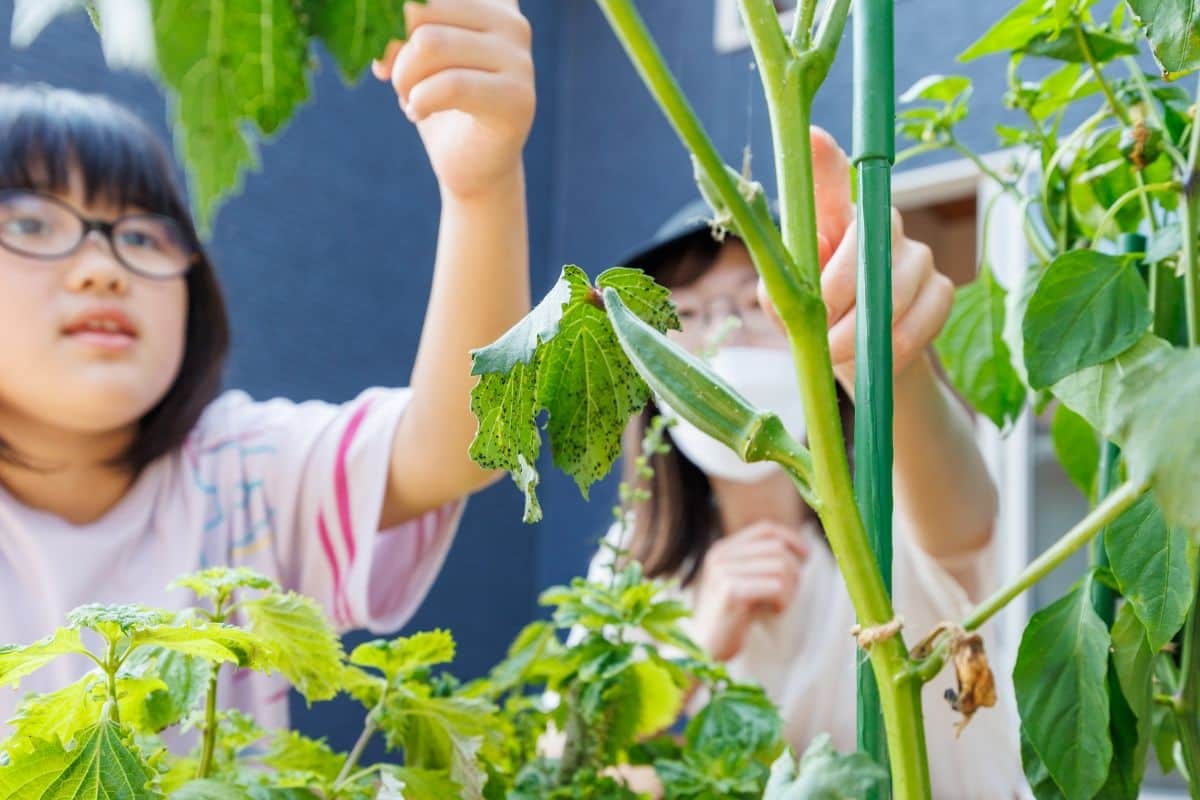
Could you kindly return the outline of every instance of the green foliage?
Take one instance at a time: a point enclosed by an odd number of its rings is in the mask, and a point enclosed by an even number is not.
[[[954,305],[950,317],[936,341],[936,348],[949,377],[957,390],[977,409],[1003,431],[1013,423],[1025,405],[1026,390],[1020,377],[1012,365],[1012,357],[1003,338],[1006,292],[996,281],[990,270],[984,266],[976,280],[956,290]]]
[[[280,671],[309,701],[329,699],[338,693],[342,667],[342,648],[337,635],[321,608],[311,599],[292,592],[284,593],[272,592],[255,599],[243,601],[240,606],[247,619],[246,630],[266,652],[266,662],[271,669]]]
[[[131,63],[156,74],[169,91],[171,112],[179,151],[189,174],[194,207],[201,229],[208,229],[221,199],[240,190],[246,172],[258,168],[257,143],[278,133],[310,97],[313,71],[317,68],[316,48],[319,41],[335,59],[347,83],[355,82],[372,59],[382,57],[389,40],[406,38],[404,0],[268,0],[250,5],[230,0],[147,0],[150,21],[145,30],[145,41],[127,41],[140,35],[138,3],[106,4],[105,14],[117,9],[128,16],[110,19],[119,33],[110,37],[101,29],[109,62]],[[27,45],[56,14],[83,4],[71,2],[48,3],[37,9],[34,1],[17,3],[13,19],[20,24],[18,43]],[[119,53],[114,46],[119,40],[124,46]],[[124,57],[131,50],[138,58]]]
[[[783,754],[772,767],[770,779],[762,800],[856,800],[888,777],[886,771],[863,753],[841,755],[836,752],[828,735],[815,737],[797,765],[790,751]]]
[[[1200,7],[1195,0],[1128,0],[1128,4],[1149,38],[1155,57],[1163,71],[1173,77],[1200,68]]]
[[[1069,594],[1034,615],[1023,634],[1013,675],[1023,733],[1058,788],[1068,797],[1094,797],[1106,780],[1114,749],[1109,736],[1109,702],[1106,686],[1110,634],[1091,606],[1091,578],[1079,583]]]
[[[1059,404],[1055,410],[1051,425],[1052,442],[1057,456],[1067,475],[1087,499],[1094,496],[1096,480],[1100,456],[1100,444],[1095,429],[1081,416],[1064,404]]]
[[[616,267],[600,274],[594,288],[579,267],[566,266],[558,283],[534,310],[495,343],[474,352],[473,373],[482,377],[472,394],[472,410],[481,423],[469,454],[484,468],[507,470],[526,496],[526,522],[537,522],[541,513],[535,493],[539,478],[535,468],[542,444],[537,419],[544,409],[549,415],[547,429],[556,465],[572,476],[585,496],[590,485],[605,475],[620,452],[620,436],[629,417],[643,407],[650,394],[618,344],[600,301],[600,290],[612,289],[642,318],[662,332],[680,325],[666,291],[640,271]]]

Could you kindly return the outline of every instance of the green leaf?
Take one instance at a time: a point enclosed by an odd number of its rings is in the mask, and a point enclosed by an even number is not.
[[[187,575],[174,581],[168,588],[185,588],[191,590],[198,598],[212,600],[230,596],[237,590],[245,588],[264,591],[281,591],[278,584],[255,570],[244,567],[230,567],[220,566],[210,568]]]
[[[118,724],[111,721],[104,721],[85,730],[78,738],[75,748],[68,752],[59,743],[46,743],[29,754],[13,760],[11,764],[0,769],[0,796],[33,800],[37,799],[106,800],[117,798],[124,800],[157,800],[163,796],[149,786],[154,774],[131,743],[129,733]]]
[[[139,647],[126,660],[119,675],[131,677],[156,677],[162,680],[164,687],[151,692],[145,699],[147,726],[152,730],[159,731],[178,722],[196,707],[207,691],[209,679],[212,673],[212,665],[204,659],[159,647]],[[122,710],[122,720],[127,719],[126,711]]]
[[[1140,784],[1145,768],[1146,760],[1153,735],[1153,652],[1148,644],[1144,629],[1134,613],[1131,605],[1125,603],[1118,611],[1111,633],[1113,648],[1112,662],[1123,698],[1136,719],[1136,746],[1133,752],[1133,762],[1135,782]]]
[[[495,373],[506,374],[519,365],[532,363],[537,348],[555,335],[567,304],[572,300],[572,283],[569,277],[574,267],[566,267],[559,279],[548,293],[533,310],[495,342],[472,352],[473,360],[472,375],[484,375]]]
[[[687,748],[703,754],[716,754],[729,749],[751,754],[756,758],[767,761],[774,760],[783,748],[781,719],[778,710],[758,687],[735,684],[716,692],[710,701],[688,724],[685,734]]]
[[[193,200],[201,228],[209,228],[218,198],[239,188],[245,171],[257,166],[257,157],[243,124],[253,121],[266,134],[274,133],[309,96],[307,38],[290,0],[267,0],[251,5],[221,0],[197,3],[186,0],[152,0],[160,74],[176,94],[173,104],[178,140],[189,170]]]
[[[1088,578],[1076,585],[1069,594],[1034,615],[1023,633],[1013,677],[1022,726],[1032,746],[1041,757],[1054,781],[1068,797],[1092,797],[1105,782],[1112,757],[1112,744],[1109,738],[1109,703],[1106,687],[1109,641],[1108,629],[1094,611],[1090,601],[1092,580]]]
[[[995,280],[990,270],[984,267],[975,281],[957,289],[953,308],[944,328],[936,341],[937,352],[952,383],[971,405],[985,415],[1000,429],[1006,429],[1019,415],[1025,403],[1026,392],[1020,377],[1012,366],[1011,354],[1003,338],[1005,319],[1005,291]]]
[[[230,625],[192,621],[186,621],[181,623],[154,626],[134,631],[131,636],[132,646],[136,647],[149,646],[161,648],[219,663],[231,663],[241,666],[249,666],[256,663],[259,656],[259,648],[253,637],[240,629]]]
[[[681,330],[681,324],[675,305],[671,300],[669,290],[655,282],[654,279],[641,270],[621,267],[607,269],[598,276],[596,283],[599,290],[614,289],[626,307],[641,319],[661,332],[669,330]]]
[[[989,54],[1021,50],[1034,37],[1054,30],[1055,22],[1044,14],[1045,0],[1023,0],[957,57],[963,63]]]
[[[427,632],[420,632],[410,637],[401,637],[391,640],[377,639],[360,645],[350,654],[349,661],[356,665],[374,667],[382,672],[389,683],[416,669],[449,662],[453,660],[455,653],[455,641],[448,630],[436,630]]]
[[[1152,652],[1156,652],[1174,637],[1185,621],[1192,602],[1196,555],[1191,538],[1185,530],[1167,526],[1152,494],[1145,494],[1105,530],[1104,544],[1121,593],[1128,601],[1144,628]]]
[[[106,605],[93,603],[78,607],[70,612],[67,617],[68,626],[72,628],[86,628],[99,632],[108,642],[114,642],[137,631],[168,624],[174,617],[173,613],[160,609],[155,609],[136,604]]]
[[[387,45],[392,39],[405,39],[407,35],[403,10],[405,0],[309,0],[311,30],[322,39],[339,66],[346,83],[355,83],[372,60],[383,56]]]
[[[251,795],[245,788],[229,782],[209,779],[191,780],[170,795],[171,800],[251,800]]]
[[[448,770],[450,778],[461,787],[463,800],[481,800],[486,775],[477,759],[485,735],[494,730],[494,706],[482,700],[457,697],[429,697],[425,686],[404,685],[389,695],[380,723],[390,748],[403,748],[406,766],[432,770]]]
[[[1024,774],[1036,800],[1067,800],[1051,776],[1040,756],[1029,740],[1022,727],[1020,734],[1021,757]]]
[[[1150,481],[1166,523],[1194,531],[1200,528],[1200,494],[1195,490],[1200,483],[1200,439],[1195,434],[1196,398],[1200,396],[1200,350],[1165,351],[1155,357],[1142,360],[1135,369],[1127,373],[1118,400],[1120,423],[1117,440],[1121,443],[1131,479],[1142,481]]]
[[[1036,389],[1045,388],[1080,369],[1102,363],[1124,352],[1145,334],[1152,320],[1146,288],[1136,268],[1134,259],[1081,250],[1064,253],[1052,262],[1029,300],[1022,324],[1025,361],[1031,386]]]
[[[0,687],[11,685],[16,687],[23,678],[63,655],[72,654],[87,654],[88,650],[83,644],[78,630],[71,628],[60,628],[53,634],[27,646],[6,645],[0,647]]]
[[[1139,25],[1148,39],[1155,57],[1163,72],[1175,77],[1194,70],[1200,67],[1200,4],[1195,0],[1127,0],[1128,5]]]
[[[921,100],[946,103],[952,102],[971,86],[971,81],[968,77],[953,75],[929,75],[920,79],[905,91],[899,98],[900,104],[906,104]]]
[[[1148,333],[1129,349],[1103,364],[1084,369],[1065,378],[1052,387],[1053,393],[1060,401],[1082,417],[1107,438],[1117,440],[1121,421],[1120,410],[1124,376],[1133,371],[1140,365],[1170,351],[1170,344]]]
[[[478,431],[469,448],[469,456],[485,469],[502,469],[509,472],[526,497],[524,520],[528,525],[540,521],[542,515],[536,492],[540,477],[535,468],[541,448],[541,436],[536,424],[539,405],[537,395],[537,377],[540,365],[540,356],[530,364],[518,363],[506,374],[485,373],[471,393],[471,410],[479,421]]]
[[[60,742],[65,746],[69,745],[78,733],[96,724],[100,719],[107,697],[106,677],[98,670],[93,670],[79,680],[61,689],[49,693],[28,695],[19,705],[16,716],[11,720],[13,731],[10,749],[28,748],[38,740]],[[119,678],[116,683],[119,710],[122,722],[136,732],[155,733],[162,727],[155,727],[156,720],[150,715],[147,699],[153,692],[165,690],[166,685],[158,678]]]
[[[773,765],[763,800],[856,800],[887,779],[887,772],[864,753],[841,755],[834,750],[830,734],[822,733],[814,738],[797,766],[791,751],[785,751]]]
[[[1075,63],[1084,63],[1088,59],[1078,41],[1077,33],[1082,27],[1073,25],[1063,29],[1061,33],[1039,33],[1027,41],[1020,51],[1027,54]],[[1097,62],[1103,63],[1124,55],[1135,55],[1139,52],[1137,46],[1127,38],[1089,28],[1082,28],[1088,46]]]
[[[630,417],[642,409],[649,397],[649,390],[622,352],[605,311],[588,303],[574,304],[564,317],[558,333],[550,342],[541,366],[538,383],[538,402],[550,412],[548,428],[555,465],[573,477],[585,498],[591,484],[605,476],[621,452],[621,436]]]
[[[1023,322],[1029,302],[1042,278],[1046,273],[1046,265],[1031,265],[1022,275],[1016,290],[1007,292],[1005,303],[1005,313],[1002,337],[1010,352],[1014,369],[1024,383],[1028,385],[1024,355]]]
[[[376,800],[442,800],[458,796],[460,788],[443,770],[429,770],[391,765],[383,765],[381,772],[381,786]]]
[[[310,778],[310,782],[332,786],[346,760],[346,756],[334,752],[324,740],[315,740],[305,736],[296,731],[277,731],[274,736],[269,750],[262,758],[262,762],[267,766],[281,773],[299,774]]]
[[[1105,783],[1096,795],[1094,800],[1137,800],[1145,765],[1145,750],[1140,750],[1138,722],[1123,694],[1114,669],[1110,669],[1107,678],[1110,709],[1110,726],[1109,733],[1113,748],[1113,755]]]
[[[1096,432],[1088,422],[1065,405],[1060,403],[1055,410],[1051,425],[1051,435],[1054,448],[1065,473],[1088,499],[1093,496],[1100,455],[1100,442]]]
[[[309,702],[330,699],[338,693],[343,672],[342,661],[343,652],[339,638],[320,607],[311,599],[293,592],[282,594],[271,594],[243,602],[240,607],[247,618],[246,630],[266,652],[266,661],[270,668],[281,672]]]

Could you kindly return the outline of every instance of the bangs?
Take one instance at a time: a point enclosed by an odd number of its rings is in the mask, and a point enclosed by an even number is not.
[[[191,232],[191,221],[173,181],[170,159],[156,135],[134,114],[106,98],[42,85],[0,86],[0,187],[63,193],[69,192],[72,171],[78,171],[87,203],[101,201],[120,208],[135,207],[177,219]]]

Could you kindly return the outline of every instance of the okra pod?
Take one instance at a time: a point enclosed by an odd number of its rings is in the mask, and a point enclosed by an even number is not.
[[[677,413],[705,433],[729,447],[747,462],[770,460],[780,464],[793,478],[806,502],[816,509],[816,498],[811,487],[812,465],[808,451],[792,438],[775,412],[756,408],[711,369],[704,361],[689,353],[631,312],[614,289],[606,288],[603,294],[605,308],[622,348],[638,373],[656,394]]]

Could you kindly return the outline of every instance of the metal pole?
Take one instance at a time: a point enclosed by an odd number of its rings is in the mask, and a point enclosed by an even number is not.
[[[854,451],[856,499],[890,595],[892,581],[892,508],[893,423],[891,269],[891,168],[894,157],[894,57],[892,0],[858,0],[854,13],[854,157],[858,178],[858,258]],[[858,666],[858,748],[886,766],[887,751],[878,690],[870,664],[863,658]],[[868,795],[872,800],[890,797],[890,785]]]

